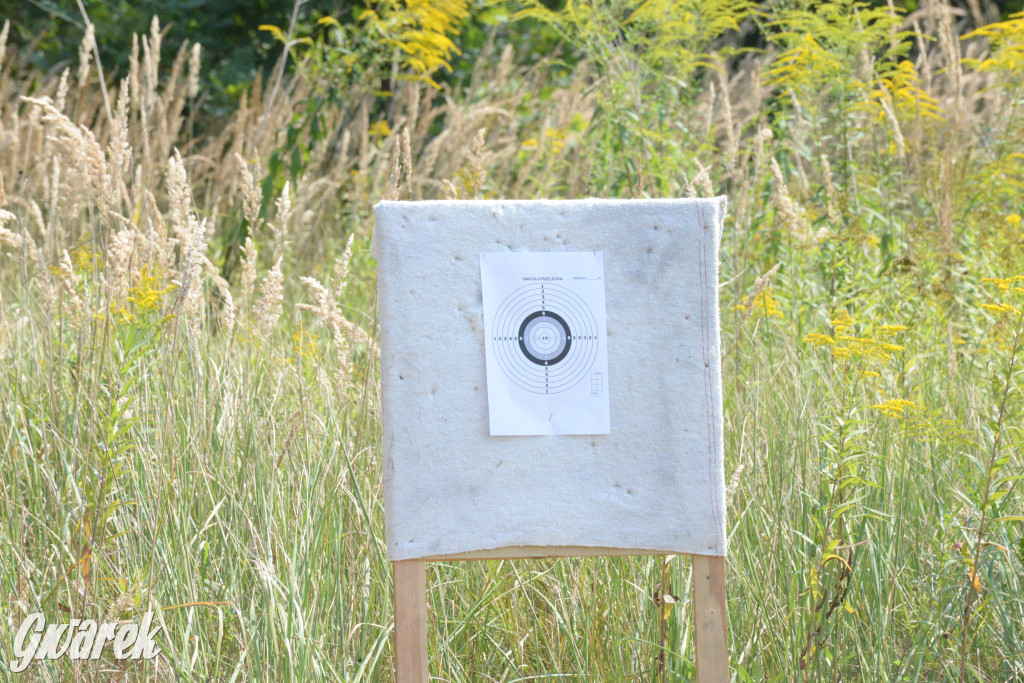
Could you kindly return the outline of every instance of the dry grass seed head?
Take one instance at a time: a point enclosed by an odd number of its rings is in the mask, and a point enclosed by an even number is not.
[[[829,162],[827,156],[822,154],[820,158],[822,166],[824,186],[826,191],[827,213],[830,223],[838,229],[840,222],[838,207],[838,197],[834,186]]]
[[[232,335],[236,317],[236,307],[229,283],[216,270],[207,259],[206,264],[208,274],[215,286],[218,294],[221,299],[220,317],[219,320],[224,333],[227,338]]]
[[[239,165],[241,174],[241,185],[243,216],[248,223],[250,232],[255,231],[263,224],[259,214],[263,199],[262,191],[256,183],[246,161],[240,154],[236,154],[236,159]]]
[[[258,324],[263,331],[268,332],[273,329],[280,317],[283,298],[283,275],[281,267],[282,256],[279,256],[271,270],[267,273],[261,286],[257,307],[255,313]]]
[[[193,357],[196,361],[198,367],[200,338],[204,311],[202,293],[201,273],[205,259],[206,245],[205,237],[207,226],[205,220],[200,221],[193,214],[189,214],[188,219],[191,234],[188,249],[184,260],[181,287],[182,310],[186,318],[186,332]]]
[[[124,173],[128,170],[131,158],[131,148],[129,142],[129,89],[128,78],[121,80],[121,84],[115,107],[115,113],[111,128],[110,139],[108,143],[109,173],[108,202],[112,207],[116,207],[120,204]]]
[[[6,51],[6,45],[9,33],[10,25],[10,20],[6,19],[0,32],[0,66],[2,66]]]
[[[197,42],[192,46],[189,59],[187,82],[187,94],[190,99],[194,99],[199,95],[200,75],[200,66],[201,44]]]
[[[754,287],[752,292],[747,298],[742,305],[746,311],[744,317],[750,316],[751,306],[756,297],[770,287],[772,277],[774,276],[781,266],[781,262],[774,265],[770,270],[755,279]]]
[[[240,281],[241,287],[241,296],[244,301],[248,301],[253,291],[254,284],[256,279],[256,271],[257,251],[252,238],[247,236],[242,250],[241,271]]]
[[[187,175],[180,152],[175,148],[172,156],[168,159],[167,168],[167,189],[168,195],[169,217],[171,232],[180,244],[183,250],[187,250],[191,231],[189,223],[191,204]]]
[[[698,170],[698,174],[694,177],[692,185],[695,191],[702,197],[714,197],[714,190],[710,176],[710,170],[702,165],[699,160],[695,160]]]
[[[352,248],[355,236],[354,233],[350,233],[346,245],[346,247],[342,255],[337,261],[335,266],[336,290],[338,297],[342,295],[347,284],[349,272],[349,267],[352,255]]]
[[[93,52],[96,45],[95,40],[95,27],[91,22],[87,24],[84,36],[78,50],[79,64],[77,76],[79,87],[83,87],[88,77],[90,69]]]
[[[122,302],[126,296],[129,283],[129,269],[134,252],[135,234],[134,230],[128,229],[110,233],[106,258],[106,268],[104,276],[108,296],[112,302]]]
[[[103,620],[103,624],[112,624],[117,623],[120,618],[121,614],[133,606],[133,598],[130,592],[122,592],[111,606]]]
[[[399,187],[401,172],[401,154],[400,143],[396,141],[391,152],[391,158],[390,169],[382,198],[386,200],[394,201],[399,199]]]
[[[290,182],[286,181],[279,196],[275,202],[277,222],[282,233],[287,233],[287,229],[292,211],[292,200],[291,195]]]
[[[6,227],[8,223],[13,223],[17,218],[15,214],[4,209],[0,209],[0,247],[6,247],[13,250],[20,250],[23,240],[19,234],[13,232]]]
[[[131,103],[134,108],[139,109],[143,108],[140,99],[140,78],[139,55],[139,39],[138,34],[133,33],[131,49],[129,59],[129,72],[128,79],[130,86],[130,93]]]
[[[402,162],[404,168],[405,174],[406,192],[408,197],[412,199],[413,193],[413,173],[412,166],[411,143],[410,135],[408,125],[402,129],[401,140]]]
[[[93,132],[84,126],[75,124],[55,107],[49,98],[21,97],[22,101],[32,104],[35,111],[41,115],[41,121],[49,127],[50,133],[46,139],[54,143],[60,154],[71,163],[66,164],[68,191],[58,194],[68,203],[68,213],[75,213],[79,196],[94,196],[101,213],[106,214],[110,209],[108,198],[109,171],[104,153]],[[51,192],[58,192],[58,187],[51,187]],[[53,185],[59,185],[55,177]]]
[[[70,67],[66,67],[63,71],[60,78],[55,97],[55,107],[58,111],[63,112],[65,107],[67,92],[68,94],[69,83]]]
[[[328,328],[331,332],[337,358],[336,380],[341,388],[347,384],[350,370],[349,355],[349,340],[346,332],[353,327],[343,316],[338,306],[338,296],[345,281],[340,281],[338,290],[332,293],[317,280],[310,277],[300,277],[301,281],[313,297],[314,304],[300,304],[299,308],[313,313],[321,324]]]
[[[58,266],[58,271],[61,288],[64,294],[69,314],[73,322],[77,323],[84,320],[84,306],[83,301],[78,292],[78,286],[82,277],[75,273],[69,254],[65,248]]]
[[[782,174],[781,169],[776,159],[772,157],[770,162],[773,179],[773,190],[772,199],[782,223],[789,233],[801,243],[817,241],[818,237],[824,235],[812,234],[803,209],[790,197],[788,187]]]
[[[484,186],[487,180],[487,167],[485,155],[486,143],[486,129],[481,127],[477,131],[467,159],[469,174],[469,190],[474,198],[481,198]]]

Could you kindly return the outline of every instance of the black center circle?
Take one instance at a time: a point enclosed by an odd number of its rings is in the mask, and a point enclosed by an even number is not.
[[[569,326],[561,316],[551,311],[544,310],[534,312],[525,317],[519,328],[518,339],[520,350],[529,361],[542,366],[554,366],[568,355],[571,347],[572,335]]]

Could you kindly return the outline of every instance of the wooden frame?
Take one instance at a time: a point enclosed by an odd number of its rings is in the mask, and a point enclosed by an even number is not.
[[[378,262],[381,329],[381,420],[384,428],[382,474],[389,559],[393,561],[397,683],[428,683],[427,561],[495,560],[540,557],[656,555],[724,552],[726,543],[717,262],[726,208],[725,196],[707,199],[417,202],[382,202],[375,207],[374,252]],[[608,323],[617,325],[620,353],[610,355],[608,369],[631,387],[618,414],[611,403],[616,438],[580,439],[578,433],[516,440],[516,475],[501,469],[511,442],[493,439],[484,427],[491,418],[486,389],[486,363],[436,363],[435,345],[424,346],[424,339],[445,339],[444,357],[486,359],[486,315],[482,301],[483,271],[473,255],[507,252],[597,252],[604,248],[616,254],[605,270]],[[729,667],[724,556],[695,555],[692,559],[695,664],[698,683],[728,683]],[[492,492],[488,514],[468,525],[465,518],[480,509],[475,498]],[[587,480],[575,475],[605,453],[609,459]],[[626,404],[656,404],[666,415],[661,421]],[[589,543],[615,547],[526,546],[522,543]],[[658,346],[678,348],[673,361],[646,350]],[[438,303],[457,313],[438,325]],[[636,311],[652,313],[650,321],[639,318]],[[482,545],[498,549],[464,552]],[[576,505],[582,495],[588,507]]]
[[[662,555],[666,553],[604,548],[567,547],[563,548],[537,547],[518,547],[393,562],[396,669],[396,683],[428,683],[427,617],[426,596],[426,561],[513,559],[537,557],[612,556],[651,554]],[[725,556],[692,555],[692,600],[694,611],[694,631],[697,683],[729,683],[728,631],[725,580]]]

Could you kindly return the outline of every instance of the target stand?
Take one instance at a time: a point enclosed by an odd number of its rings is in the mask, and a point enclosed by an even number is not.
[[[726,541],[717,262],[726,199],[637,200],[382,202],[376,206],[373,246],[378,265],[378,307],[381,335],[383,486],[388,558],[393,564],[395,683],[429,682],[427,576],[426,563],[559,557],[691,555],[696,680],[700,683],[727,683],[730,678],[726,594]],[[496,375],[532,404],[607,400],[610,431],[506,434],[489,430],[488,378]],[[601,307],[570,277],[523,277],[492,297],[485,325],[481,254],[603,253]]]
[[[692,555],[692,597],[694,621],[694,639],[697,683],[727,683],[730,679],[725,578],[725,557]],[[426,560],[406,560],[393,562],[394,593],[395,683],[428,683],[430,679],[428,649],[428,614],[426,596]],[[542,557],[569,557],[637,555],[642,553],[584,547],[538,548],[507,548],[499,552],[481,552],[429,558],[438,561],[471,560],[507,560]]]

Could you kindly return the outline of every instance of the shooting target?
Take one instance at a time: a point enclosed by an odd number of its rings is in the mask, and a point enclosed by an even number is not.
[[[508,379],[527,391],[540,394],[554,394],[568,390],[586,377],[598,354],[598,326],[591,311],[580,297],[564,286],[547,283],[535,283],[521,287],[505,298],[498,309],[492,329],[491,346],[499,366]]]

